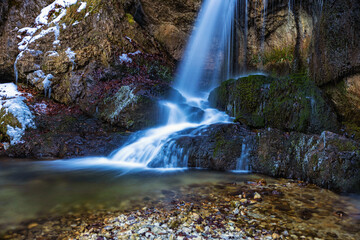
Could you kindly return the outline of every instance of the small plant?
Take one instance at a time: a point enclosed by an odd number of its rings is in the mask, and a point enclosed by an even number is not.
[[[270,63],[270,64],[285,63],[283,62],[291,63],[294,59],[293,53],[295,48],[288,46],[285,47],[281,48],[275,48],[273,49],[269,52],[265,52],[264,54],[263,63],[264,65]]]

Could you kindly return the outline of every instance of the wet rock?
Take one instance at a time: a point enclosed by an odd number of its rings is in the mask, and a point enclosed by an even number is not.
[[[294,75],[278,79],[261,75],[252,75],[250,76],[224,82],[210,94],[209,99],[211,106],[215,107],[222,111],[226,111],[230,115],[236,118],[235,121],[244,123],[255,128],[272,127],[287,131],[293,131],[313,133],[320,133],[325,130],[336,131],[340,128],[336,115],[329,104],[325,100],[319,88],[310,80],[306,76],[298,75]]]
[[[260,194],[256,192],[255,191],[254,198],[256,200],[260,200],[262,198]]]
[[[38,159],[67,158],[82,156],[107,155],[124,143],[129,137],[129,133],[125,133],[120,130],[113,127],[94,118],[78,113],[67,114],[65,109],[62,109],[64,112],[55,116],[47,115],[37,115],[35,118],[37,128],[26,132],[23,138],[24,142],[13,145],[6,151],[1,153],[8,156],[18,158],[34,158]]]
[[[289,178],[298,179],[314,183],[320,186],[343,192],[356,192],[360,191],[359,187],[360,179],[358,171],[360,166],[360,147],[359,143],[331,132],[324,132],[320,135],[309,135],[293,132],[288,135],[278,130],[272,129],[262,130],[258,135],[258,140],[257,157],[253,158],[251,164],[253,171],[263,173],[272,176],[281,176]]]
[[[166,116],[166,111],[168,110],[160,106],[159,101],[166,100],[171,100],[175,98],[182,100],[183,98],[179,92],[165,84],[158,84],[156,87],[144,85],[140,86],[122,86],[115,94],[107,96],[97,107],[92,114],[99,117],[115,126],[117,126],[129,130],[137,130],[155,126],[164,123],[163,116]],[[95,109],[93,107],[90,111]]]
[[[168,164],[168,162],[163,160],[163,156],[167,156],[170,161],[172,155],[176,156],[178,166],[200,167],[204,168],[220,170],[232,170],[236,169],[237,162],[242,153],[242,146],[243,142],[249,143],[249,148],[252,149],[255,136],[248,128],[239,124],[216,124],[200,129],[189,129],[179,133],[177,138],[172,142],[162,148],[158,161],[157,158],[148,165],[151,167],[161,167],[164,163]],[[178,151],[174,151],[175,148],[180,150]]]

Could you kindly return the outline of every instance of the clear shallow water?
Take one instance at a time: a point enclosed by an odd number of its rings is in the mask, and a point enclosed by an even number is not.
[[[243,181],[258,178],[260,176],[229,173],[214,172],[203,170],[184,170],[180,169],[174,170],[148,169],[109,165],[101,163],[101,160],[92,166],[81,164],[82,160],[78,160],[78,164],[72,160],[70,161],[38,162],[10,162],[0,163],[0,230],[4,230],[15,227],[23,221],[44,217],[53,216],[75,212],[83,212],[101,210],[119,210],[126,209],[130,206],[143,205],[143,198],[159,196],[163,197],[162,190],[175,189],[191,184],[201,184],[222,182]]]
[[[8,230],[27,227],[30,223],[68,215],[93,214],[99,211],[113,212],[139,209],[145,206],[150,207],[160,205],[164,207],[171,206],[174,195],[186,197],[200,196],[206,199],[226,199],[231,192],[236,191],[237,186],[247,185],[243,182],[251,181],[255,182],[264,177],[268,187],[276,189],[284,193],[283,197],[270,196],[263,200],[259,206],[251,211],[254,216],[263,215],[262,219],[272,219],[271,216],[278,215],[286,226],[294,231],[301,231],[296,229],[318,228],[316,224],[329,224],[321,231],[329,231],[340,221],[337,231],[341,231],[343,225],[360,223],[360,200],[358,196],[339,196],[329,191],[310,186],[303,188],[295,182],[290,183],[286,180],[267,178],[260,175],[248,174],[241,172],[217,172],[205,170],[173,169],[152,169],[120,165],[115,166],[107,163],[104,159],[99,158],[97,162],[92,158],[83,158],[83,159],[46,162],[0,162],[0,234]],[[313,217],[309,220],[303,221],[300,209],[312,209]],[[339,209],[352,217],[342,220],[335,216]],[[283,205],[289,205],[288,209],[284,209]],[[350,235],[345,231],[350,237],[353,233],[349,229]]]

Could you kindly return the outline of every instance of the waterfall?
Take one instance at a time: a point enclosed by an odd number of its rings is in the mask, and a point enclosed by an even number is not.
[[[251,148],[251,143],[249,143],[245,137],[243,141],[242,146],[241,156],[238,158],[235,172],[248,172],[250,171],[249,164],[249,160]]]
[[[199,96],[199,91],[208,91],[217,85],[218,81],[221,76],[222,69],[225,65],[224,75],[223,78],[229,78],[235,70],[232,67],[234,50],[233,47],[234,43],[233,39],[236,32],[234,25],[234,19],[238,11],[238,0],[205,0],[195,25],[195,29],[190,38],[182,61],[179,68],[175,84],[175,88],[179,90],[185,97],[190,97]]]
[[[195,130],[205,126],[216,123],[228,123],[230,119],[225,113],[207,107],[207,100],[210,90],[219,84],[219,80],[231,77],[237,70],[234,63],[236,56],[236,31],[235,26],[238,16],[238,0],[205,0],[202,7],[195,24],[194,30],[190,38],[181,63],[178,70],[174,86],[186,99],[186,103],[178,103],[176,98],[171,102],[160,102],[160,104],[168,109],[167,124],[161,127],[150,129],[145,131],[137,138],[113,153],[108,160],[133,166],[147,166],[167,168],[182,168],[187,167],[187,153],[182,149],[176,145],[175,139],[181,135],[183,130],[193,128],[192,134],[201,134],[201,131]],[[196,108],[204,113],[202,119],[198,120],[191,120],[190,116]],[[184,108],[184,104],[188,106]]]

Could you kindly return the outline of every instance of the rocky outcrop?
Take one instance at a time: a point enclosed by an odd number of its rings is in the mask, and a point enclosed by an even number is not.
[[[45,6],[52,2],[51,0],[30,0],[25,1],[17,0],[6,0],[0,2],[0,77],[3,81],[7,82],[11,81],[15,79],[14,72],[14,62],[19,52],[17,48],[19,40],[16,35],[18,35],[17,30],[27,26],[31,26],[35,18]]]
[[[2,43],[0,49],[0,74],[7,81],[17,78],[19,82],[30,85],[45,95],[67,105],[78,105],[82,111],[94,117],[98,117],[110,123],[129,130],[137,129],[153,125],[158,122],[157,116],[158,106],[156,101],[165,98],[171,91],[168,85],[172,78],[173,66],[173,59],[152,35],[149,17],[145,16],[139,1],[64,1],[58,4],[52,1],[5,1],[1,6],[1,11],[8,14],[3,15],[1,21],[2,29],[0,39]],[[145,26],[139,16],[140,9],[144,15]],[[137,6],[136,12],[132,13],[133,6]],[[124,106],[114,106],[120,103]],[[128,98],[121,99],[124,95]]]
[[[301,2],[279,1],[268,0],[264,6],[265,1],[249,1],[248,24],[246,27],[244,22],[239,22],[242,27],[242,34],[246,33],[245,29],[247,29],[247,34],[245,42],[240,45],[244,45],[240,51],[240,58],[239,62],[247,65],[247,69],[256,70],[261,69],[264,71],[278,75],[286,75],[290,73],[299,71],[307,65],[306,61],[313,33],[313,28],[318,12],[313,10],[317,8],[317,3],[310,1],[303,1],[303,4],[298,4]]]
[[[333,133],[325,131],[320,135],[309,135],[293,132],[289,134],[273,129],[261,131],[257,136],[258,142],[257,157],[251,159],[251,166],[253,171],[276,177],[283,177],[303,180],[314,183],[320,186],[342,192],[360,192],[360,144],[357,142]]]
[[[342,120],[346,124],[355,124],[359,127],[360,111],[360,103],[359,98],[360,94],[360,90],[358,86],[360,69],[360,5],[359,1],[353,0],[340,1],[324,1],[323,13],[321,19],[315,27],[309,59],[310,61],[309,67],[310,71],[310,75],[316,83],[323,88],[331,100]]]
[[[301,75],[294,75],[282,78],[274,78],[261,75],[253,75],[235,80],[229,80],[223,83],[210,94],[209,101],[212,106],[226,112],[230,115],[236,118],[235,121],[244,123],[255,128],[272,127],[288,131],[295,131],[313,133],[320,133],[325,130],[337,131],[339,126],[336,115],[324,99],[321,90],[315,86],[313,82]]]
[[[184,166],[217,170],[249,170],[253,172],[275,177],[291,178],[313,183],[319,186],[341,192],[360,192],[360,143],[334,133],[325,131],[320,134],[305,134],[297,132],[286,132],[271,128],[252,131],[245,125],[237,124],[215,124],[209,126],[205,126],[200,129],[189,129],[180,133],[164,146],[156,159],[150,163],[148,167],[164,167],[168,165],[175,166],[173,161],[177,162],[177,167],[184,167]]]
[[[114,150],[124,144],[129,137],[129,133],[122,132],[117,128],[105,123],[99,121],[83,114],[79,110],[75,111],[70,108],[56,106],[59,112],[54,115],[52,113],[44,114],[37,114],[35,121],[37,124],[36,129],[27,130],[20,144],[12,145],[5,151],[0,151],[1,155],[5,155],[14,158],[19,158],[43,160],[50,159],[59,159],[89,156],[107,156]],[[47,108],[39,108],[35,111],[48,111]]]

